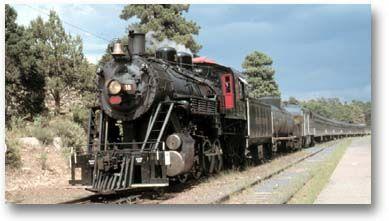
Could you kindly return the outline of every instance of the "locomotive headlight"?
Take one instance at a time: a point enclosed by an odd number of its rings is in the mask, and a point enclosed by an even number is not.
[[[121,85],[118,81],[114,80],[113,80],[109,83],[108,88],[109,93],[114,95],[118,94],[121,90]]]

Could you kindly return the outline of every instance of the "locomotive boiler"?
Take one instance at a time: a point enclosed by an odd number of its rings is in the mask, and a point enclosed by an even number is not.
[[[114,59],[107,63],[98,73],[99,75],[98,86],[101,92],[100,99],[104,112],[109,116],[117,120],[128,121],[136,120],[148,112],[153,105],[168,98],[172,99],[191,96],[196,97],[206,97],[214,95],[210,82],[208,82],[190,75],[186,69],[170,65],[171,62],[175,62],[176,57],[179,58],[179,63],[183,68],[186,65],[191,65],[191,55],[182,53],[177,53],[175,49],[170,47],[164,47],[157,50],[155,58],[145,57],[145,43],[144,34],[136,33],[131,33],[129,36],[128,53],[125,53],[120,42],[115,43],[112,53]]]

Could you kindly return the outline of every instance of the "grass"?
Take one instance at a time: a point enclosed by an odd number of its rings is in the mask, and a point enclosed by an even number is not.
[[[318,195],[322,190],[328,182],[332,174],[347,148],[351,143],[351,139],[347,139],[339,144],[334,151],[324,162],[320,164],[315,166],[311,171],[313,177],[288,201],[288,204],[313,204]]]

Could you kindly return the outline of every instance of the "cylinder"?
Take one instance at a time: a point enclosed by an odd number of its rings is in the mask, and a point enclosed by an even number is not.
[[[171,47],[160,47],[162,48],[158,48],[156,52],[156,58],[165,60],[171,62],[176,62],[176,59],[177,53],[175,49]]]
[[[144,55],[145,53],[145,34],[143,33],[135,33],[131,31],[130,30],[128,41],[129,39],[128,48],[130,55]]]
[[[191,69],[192,65],[192,55],[188,53],[184,52],[177,52],[177,62],[180,67]]]

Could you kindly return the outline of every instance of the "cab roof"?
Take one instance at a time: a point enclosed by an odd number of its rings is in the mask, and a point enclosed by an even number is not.
[[[193,58],[192,62],[196,64],[217,64],[216,61],[210,59],[206,57],[197,57]]]
[[[200,57],[196,57],[192,59],[193,64],[199,66],[208,66],[216,68],[221,70],[225,70],[231,72],[241,80],[244,84],[248,84],[247,81],[246,76],[241,72],[231,67],[225,66],[218,63],[214,60],[208,58],[204,56]]]

